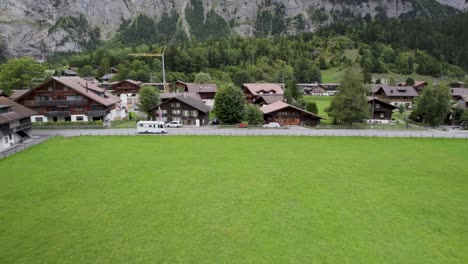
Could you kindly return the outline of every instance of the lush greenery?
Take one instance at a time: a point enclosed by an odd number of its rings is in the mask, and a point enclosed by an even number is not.
[[[432,86],[425,87],[421,95],[417,100],[416,109],[411,113],[410,117],[415,121],[417,121],[434,126],[440,125],[448,116],[451,110],[451,97],[449,89],[446,85],[438,85]]]
[[[330,106],[326,111],[331,118],[337,123],[347,123],[350,125],[354,122],[362,122],[363,119],[369,118],[370,114],[370,108],[366,98],[367,90],[363,82],[362,72],[350,67],[345,73],[345,74],[338,89],[338,93],[333,97]]]
[[[139,91],[139,100],[138,105],[141,111],[145,113],[149,116],[151,115],[151,110],[159,104],[159,92],[160,90],[154,87],[148,86],[143,86]]]
[[[44,71],[45,67],[39,63],[33,58],[29,57],[25,57],[18,59],[12,59],[8,60],[5,64],[0,64],[0,89],[4,91],[6,94],[10,94],[12,90],[25,89],[29,89],[34,85],[39,83],[43,81],[46,76]]]
[[[239,88],[232,85],[227,85],[220,87],[215,96],[214,112],[221,122],[228,124],[234,124],[240,122],[244,116],[244,107],[245,101],[243,92]]]
[[[245,105],[244,114],[244,120],[248,122],[248,124],[253,125],[262,124],[264,119],[264,115],[262,111],[260,110],[258,106],[251,104],[247,104]]]
[[[289,137],[91,137],[57,138],[0,161],[0,245],[0,263],[118,263],[127,262],[160,263],[188,262],[199,263],[409,263],[468,263],[466,213],[467,162],[468,144],[467,140],[426,139]]]

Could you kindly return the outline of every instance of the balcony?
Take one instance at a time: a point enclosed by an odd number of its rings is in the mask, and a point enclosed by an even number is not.
[[[92,110],[94,111],[89,111],[87,112],[87,116],[94,117],[99,117],[107,115],[106,110]]]
[[[28,129],[32,127],[32,123],[24,123],[26,124],[22,124],[18,126],[11,128],[12,132],[17,132],[23,130]]]
[[[87,100],[51,100],[47,101],[43,100],[25,100],[23,104],[27,107],[42,106],[83,106],[88,104],[90,102]]]
[[[57,117],[66,117],[71,116],[71,112],[69,111],[50,111],[45,114],[46,116]]]

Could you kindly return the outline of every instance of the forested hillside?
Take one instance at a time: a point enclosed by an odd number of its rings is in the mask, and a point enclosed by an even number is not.
[[[317,33],[305,33],[287,36],[253,37],[245,38],[234,35],[227,37],[220,32],[216,37],[210,36],[202,40],[195,37],[189,38],[180,33],[176,41],[171,41],[170,37],[177,33],[176,27],[170,27],[171,19],[165,20],[169,25],[162,25],[141,16],[135,23],[123,27],[115,37],[93,51],[70,55],[58,54],[50,58],[50,62],[53,67],[69,66],[80,68],[81,75],[95,75],[99,77],[105,74],[107,69],[111,66],[121,70],[114,80],[129,79],[158,82],[162,80],[161,62],[159,58],[154,59],[129,57],[128,53],[156,53],[162,51],[163,45],[152,36],[167,36],[168,43],[165,57],[169,80],[193,81],[195,74],[201,71],[210,73],[213,78],[220,80],[281,82],[285,80],[295,80],[299,82],[310,82],[321,81],[320,70],[334,69],[339,70],[353,64],[360,65],[370,81],[370,74],[393,73],[400,74],[402,78],[413,73],[445,79],[463,79],[468,69],[468,34],[464,27],[468,24],[468,14],[463,13],[455,16],[431,19],[419,17],[388,18],[384,16],[345,19],[321,28]]]

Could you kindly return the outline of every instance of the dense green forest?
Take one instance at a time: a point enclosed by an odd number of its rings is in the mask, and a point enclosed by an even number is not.
[[[192,33],[190,39],[180,25],[177,13],[164,14],[158,22],[151,18],[141,15],[132,23],[126,21],[112,39],[100,44],[96,48],[77,54],[56,54],[50,57],[48,62],[51,68],[78,67],[81,76],[92,75],[99,77],[105,74],[110,67],[116,67],[120,73],[113,80],[118,80],[130,78],[147,82],[157,82],[162,80],[162,66],[159,58],[128,57],[128,53],[158,53],[166,46],[165,60],[168,80],[176,80],[193,81],[195,74],[201,71],[209,73],[215,80],[241,82],[258,81],[281,82],[289,80],[300,82],[310,82],[321,81],[321,70],[333,69],[339,71],[351,65],[360,65],[369,81],[371,74],[392,73],[402,75],[418,74],[446,79],[463,79],[468,69],[468,17],[468,13],[459,13],[448,16],[444,15],[429,18],[423,15],[409,14],[399,18],[388,19],[383,11],[375,16],[357,17],[345,10],[334,14],[333,24],[325,24],[315,33],[305,33],[290,35],[284,32],[289,27],[304,28],[304,20],[300,17],[284,20],[284,6],[278,5],[273,9],[258,14],[254,37],[242,38],[230,31],[230,25],[213,12],[209,13],[204,21],[199,21],[203,11],[199,0],[193,0],[193,7],[186,10]],[[317,8],[311,16],[318,21],[326,21],[328,15]]]

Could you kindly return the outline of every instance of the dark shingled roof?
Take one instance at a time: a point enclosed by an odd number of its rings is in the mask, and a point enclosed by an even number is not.
[[[30,90],[13,90],[13,92],[10,96],[9,98],[13,100],[15,100],[23,95],[29,91]]]
[[[255,102],[260,101],[258,100],[262,99],[264,100],[266,104],[271,104],[278,101],[283,101],[284,98],[283,95],[263,95],[261,96],[255,100]]]
[[[209,112],[211,109],[211,108],[203,103],[204,102],[200,100],[188,95],[185,93],[176,93],[172,98],[160,104],[164,104],[175,99],[180,101],[197,109],[205,113]],[[153,108],[154,109],[158,107]]]
[[[10,122],[23,119],[25,118],[29,118],[31,116],[36,114],[36,112],[28,108],[21,105],[6,97],[0,96],[0,104],[4,107],[11,107],[11,112],[0,114],[0,124],[10,123]]]
[[[391,97],[415,97],[419,96],[415,89],[411,86],[389,86],[385,84],[374,84],[371,86],[371,90],[373,94],[377,92],[381,89],[383,90],[386,96]]]

